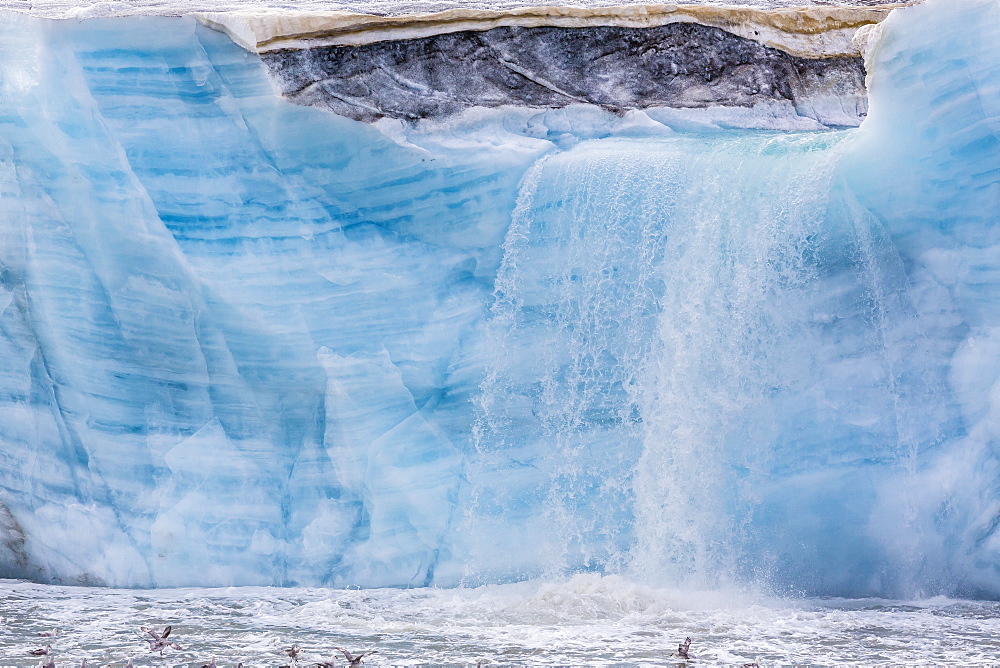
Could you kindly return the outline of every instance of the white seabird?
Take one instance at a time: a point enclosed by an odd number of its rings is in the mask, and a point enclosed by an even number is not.
[[[364,657],[378,652],[378,650],[372,650],[364,652],[356,656],[353,655],[345,649],[338,647],[333,648],[342,652],[351,667],[358,667],[362,665],[362,660]]]
[[[680,643],[678,647],[677,655],[682,659],[686,660],[690,659],[689,650],[692,640],[690,637],[687,637],[684,642]]]
[[[150,635],[153,638],[145,641],[149,643],[151,652],[158,651],[162,655],[163,650],[169,646],[177,650],[183,649],[179,645],[167,639],[172,629],[171,625],[164,628],[163,634],[159,634],[147,627],[144,626],[140,629]]]

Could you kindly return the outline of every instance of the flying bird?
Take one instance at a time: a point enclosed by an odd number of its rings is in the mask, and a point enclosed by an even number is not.
[[[362,659],[366,656],[376,653],[379,650],[372,650],[364,652],[356,656],[353,655],[345,649],[338,647],[334,647],[343,654],[351,667],[354,668],[358,667],[362,665]]]
[[[162,655],[164,649],[168,647],[178,650],[182,649],[179,645],[167,639],[172,629],[172,626],[166,626],[161,635],[147,627],[144,626],[140,629],[152,637],[146,641],[150,646],[150,652],[157,651]]]

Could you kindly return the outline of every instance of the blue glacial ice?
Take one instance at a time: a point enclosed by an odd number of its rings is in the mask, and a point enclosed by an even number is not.
[[[259,59],[190,19],[138,17],[63,23],[6,14],[0,28],[0,351],[0,564],[2,576],[124,586],[276,584],[390,586],[475,584],[581,571],[612,572],[696,588],[745,583],[830,595],[1000,594],[1000,305],[1000,71],[994,45],[1000,37],[1000,6],[995,0],[933,1],[895,12],[867,35],[870,115],[859,130],[811,132],[723,130],[663,112],[615,117],[594,108],[481,112],[416,127],[385,121],[373,127],[278,98]]]

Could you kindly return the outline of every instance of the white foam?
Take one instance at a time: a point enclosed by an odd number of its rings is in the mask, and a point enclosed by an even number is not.
[[[970,664],[985,663],[1000,650],[997,618],[998,604],[941,599],[902,602],[877,599],[783,600],[736,592],[701,592],[654,589],[618,577],[587,574],[560,581],[539,581],[471,589],[349,590],[247,588],[149,591],[73,588],[0,581],[0,618],[6,632],[0,662],[27,664],[28,650],[51,641],[57,662],[78,661],[122,662],[133,656],[136,665],[172,665],[216,658],[219,663],[274,664],[283,659],[282,649],[297,643],[303,650],[302,664],[328,659],[337,644],[356,651],[378,649],[366,666],[492,663],[543,665],[663,665],[682,639],[692,636],[692,658],[705,664],[740,664],[746,662],[832,664]],[[137,627],[169,624],[182,651],[168,650],[163,658],[147,652]],[[62,628],[55,639],[39,639],[37,632]]]

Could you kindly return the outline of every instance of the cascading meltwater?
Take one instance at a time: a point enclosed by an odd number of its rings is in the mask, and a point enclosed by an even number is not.
[[[873,541],[868,524],[880,483],[912,472],[912,463],[949,421],[947,412],[934,406],[943,393],[943,371],[928,362],[919,321],[906,290],[904,270],[878,222],[855,204],[837,177],[838,164],[851,142],[849,133],[788,136],[763,133],[735,139],[716,136],[665,138],[638,147],[633,141],[600,139],[555,156],[529,173],[507,242],[490,323],[495,361],[482,385],[480,450],[490,466],[530,480],[534,494],[502,503],[503,489],[488,492],[496,517],[539,521],[535,544],[546,575],[581,568],[638,574],[653,581],[705,588],[750,581],[848,592],[861,572],[888,579],[896,568]],[[811,566],[821,558],[827,567],[819,573]],[[504,534],[500,520],[489,531]]]

